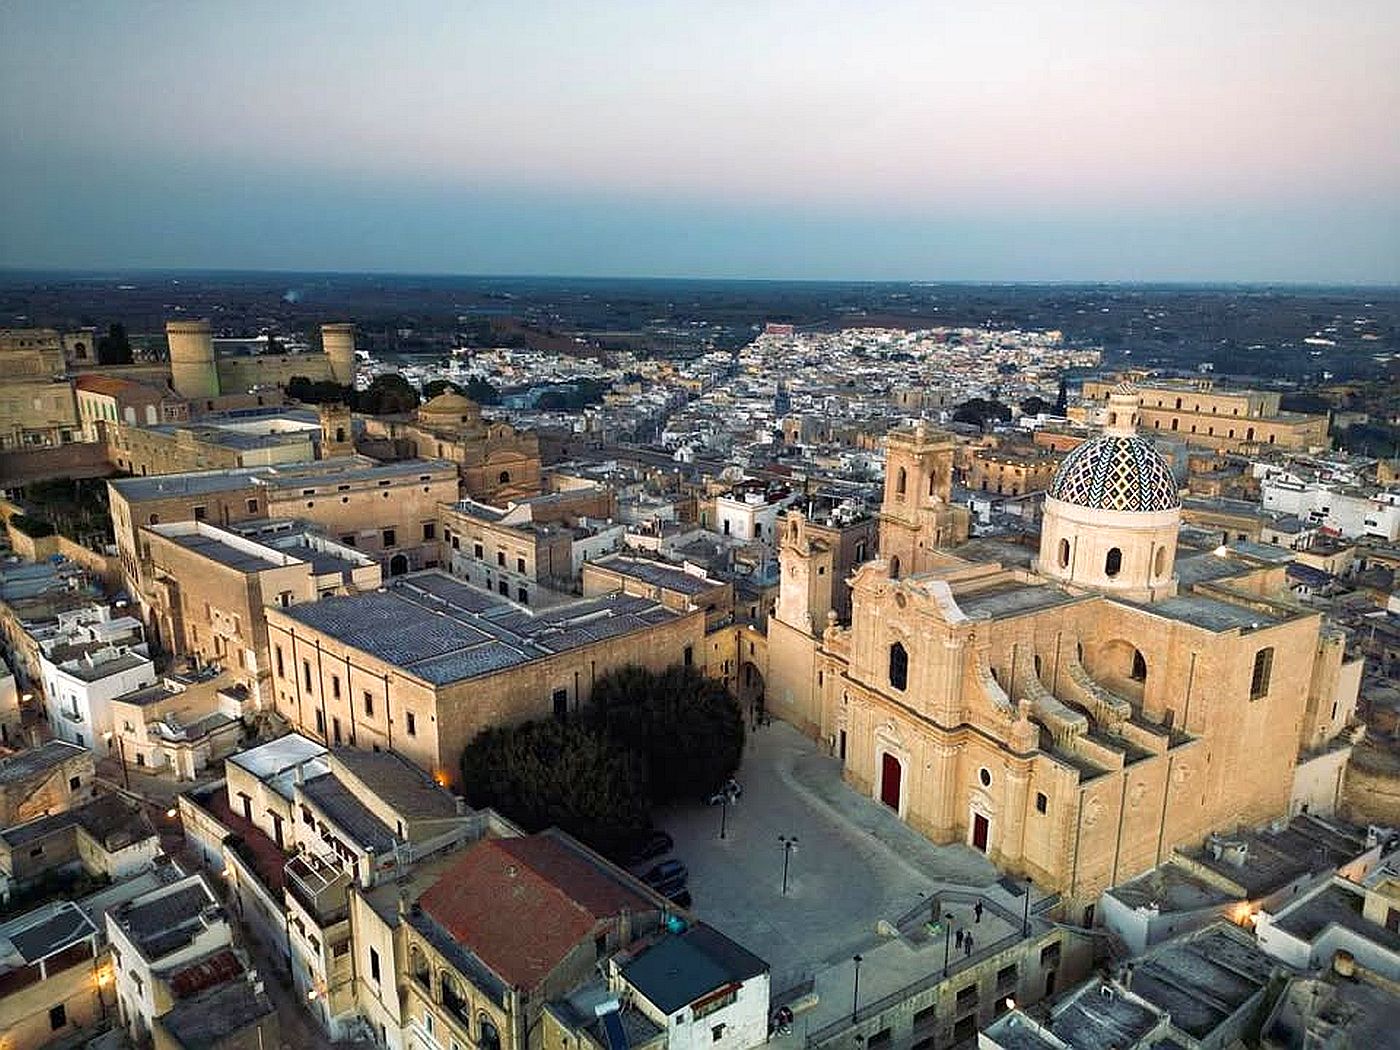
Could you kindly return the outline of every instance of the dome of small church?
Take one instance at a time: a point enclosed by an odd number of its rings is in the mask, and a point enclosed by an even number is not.
[[[1104,434],[1081,445],[1070,452],[1054,477],[1048,491],[1050,497],[1076,506],[1114,511],[1154,512],[1173,509],[1180,505],[1177,483],[1170,468],[1147,439],[1136,435]]]
[[[1104,434],[1081,445],[1064,458],[1050,485],[1049,496],[1066,503],[1102,511],[1168,511],[1182,505],[1172,471],[1148,440],[1137,435]]]
[[[480,419],[480,408],[477,403],[459,393],[449,390],[429,400],[418,409],[418,418],[426,425],[450,428],[458,427],[463,423],[473,422]]]

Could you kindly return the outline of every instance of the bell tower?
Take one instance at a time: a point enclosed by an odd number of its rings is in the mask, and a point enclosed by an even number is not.
[[[779,555],[781,572],[779,599],[775,616],[790,626],[819,637],[826,626],[828,614],[833,608],[835,556],[831,546],[813,537],[807,532],[805,516],[791,509],[786,515],[782,529]]]
[[[353,455],[355,451],[352,414],[347,406],[336,403],[329,403],[319,406],[321,431],[320,458],[325,459]]]
[[[948,433],[931,429],[922,419],[913,427],[891,431],[886,440],[884,496],[880,516],[880,556],[888,562],[891,578],[926,571],[934,562],[930,552],[965,542],[969,531],[969,511],[950,503],[955,440]]]

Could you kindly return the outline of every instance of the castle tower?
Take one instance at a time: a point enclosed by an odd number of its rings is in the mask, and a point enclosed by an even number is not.
[[[354,454],[355,450],[351,411],[345,405],[334,403],[327,403],[319,406],[319,412],[321,431],[320,458],[326,459]]]
[[[880,556],[889,562],[892,578],[923,572],[933,565],[932,550],[964,543],[969,535],[969,515],[967,509],[950,504],[954,447],[952,435],[929,428],[923,420],[913,427],[891,431],[886,440],[884,497],[881,509]]]
[[[1070,451],[1047,491],[1036,571],[1069,584],[1137,600],[1151,600],[1175,594],[1174,562],[1181,512],[1178,488],[1170,468],[1149,441],[1136,433],[1140,402],[1137,391],[1125,382],[1109,394],[1103,434]]]
[[[355,328],[353,324],[343,323],[321,325],[323,349],[329,361],[332,380],[337,384],[353,387],[355,382]]]
[[[219,395],[220,391],[209,320],[192,321],[168,321],[166,326],[171,372],[171,383],[174,390],[187,399],[213,398]]]

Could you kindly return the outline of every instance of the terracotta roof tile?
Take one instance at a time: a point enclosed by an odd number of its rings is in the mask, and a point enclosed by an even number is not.
[[[552,832],[521,838],[483,841],[470,847],[418,901],[423,910],[511,985],[531,990],[540,984],[580,942],[592,937],[598,924],[628,910],[637,913],[657,907],[652,899],[579,849]]]

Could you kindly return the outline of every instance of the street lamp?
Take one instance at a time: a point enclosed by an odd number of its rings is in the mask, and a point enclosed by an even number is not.
[[[860,967],[863,960],[860,954],[853,955],[854,970],[853,997],[851,1023],[855,1024],[857,1019],[859,992],[859,979]]]
[[[727,818],[727,810],[730,803],[730,798],[729,793],[726,789],[722,794],[720,805],[721,809],[721,824],[719,836],[721,840],[726,838]]]
[[[950,912],[944,914],[945,926],[945,957],[943,971],[943,976],[946,978],[949,972],[950,950],[950,946],[954,916]]]
[[[1027,878],[1025,888],[1025,896],[1023,916],[1022,936],[1025,937],[1029,935],[1029,909],[1033,884],[1032,880]]]
[[[798,840],[797,836],[779,836],[779,840],[782,845],[784,852],[783,879],[782,884],[782,895],[786,896],[788,887],[788,878],[791,853],[797,848]]]

